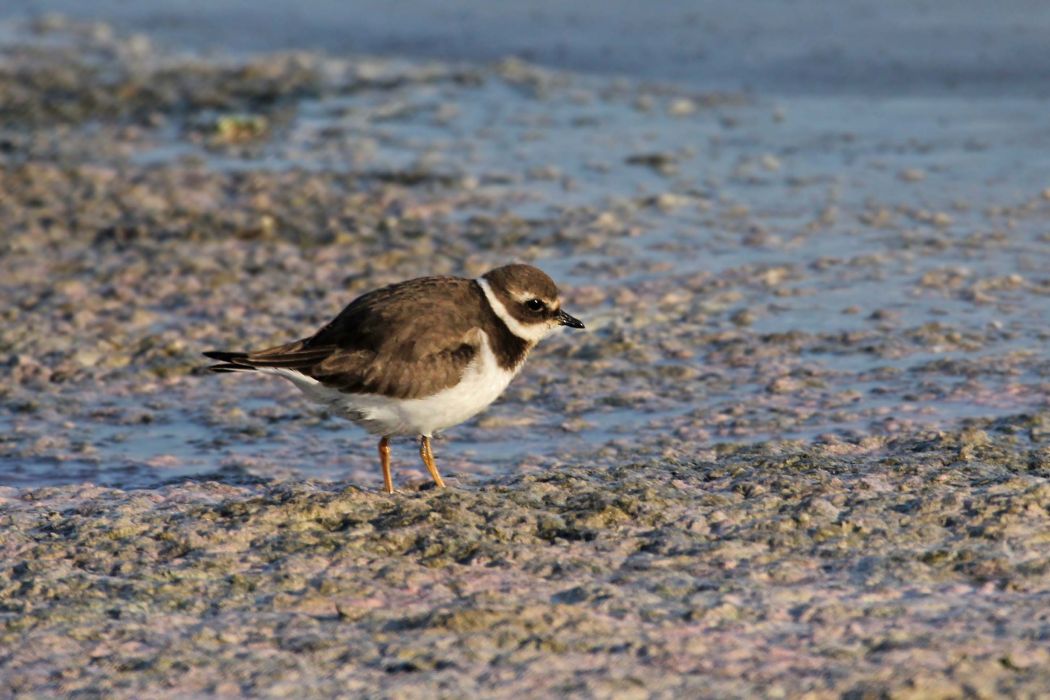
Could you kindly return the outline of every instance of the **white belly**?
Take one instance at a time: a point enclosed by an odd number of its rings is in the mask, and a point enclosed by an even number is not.
[[[325,387],[313,379],[297,372],[278,368],[260,368],[261,371],[286,377],[292,381],[312,400],[353,421],[370,432],[382,435],[431,435],[436,432],[466,421],[486,408],[503,392],[520,367],[508,371],[500,367],[489,345],[487,337],[483,337],[479,354],[467,368],[460,382],[429,397],[412,399],[399,399],[370,394],[352,394]]]

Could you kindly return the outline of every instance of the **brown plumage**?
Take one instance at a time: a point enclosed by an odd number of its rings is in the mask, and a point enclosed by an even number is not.
[[[430,433],[465,420],[495,399],[518,370],[537,341],[558,326],[583,327],[581,322],[561,310],[556,284],[543,272],[529,265],[508,265],[491,271],[478,280],[442,276],[413,279],[371,291],[352,301],[338,316],[310,337],[254,352],[209,351],[203,354],[221,362],[209,368],[216,372],[265,371],[289,378],[310,397],[327,405],[371,431],[381,435],[380,454],[387,491],[391,490],[388,437],[398,434],[422,435],[421,457],[437,484],[443,485],[429,448]]]
[[[252,368],[272,367],[295,370],[327,386],[348,393],[369,393],[404,399],[425,397],[456,384],[479,350],[481,336],[474,331],[479,327],[487,333],[500,366],[511,370],[523,361],[529,349],[527,342],[513,335],[491,310],[477,281],[441,276],[415,279],[374,290],[354,300],[333,320],[311,337],[249,353],[205,352],[206,356],[226,362],[209,368],[215,371],[236,371]]]

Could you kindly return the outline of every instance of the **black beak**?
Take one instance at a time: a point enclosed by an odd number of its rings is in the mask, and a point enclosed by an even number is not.
[[[580,329],[585,328],[584,324],[578,319],[567,313],[563,310],[560,310],[556,317],[560,325]]]

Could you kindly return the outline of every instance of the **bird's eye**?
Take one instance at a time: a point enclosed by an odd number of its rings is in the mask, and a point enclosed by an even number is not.
[[[542,310],[546,307],[545,303],[541,300],[533,298],[527,301],[525,305],[529,310],[537,312]]]

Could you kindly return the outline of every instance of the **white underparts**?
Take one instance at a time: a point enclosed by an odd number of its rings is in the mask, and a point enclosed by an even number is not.
[[[312,400],[325,406],[334,413],[350,419],[370,432],[382,435],[431,435],[436,432],[466,421],[489,406],[505,389],[520,367],[509,370],[501,368],[489,344],[487,335],[481,333],[480,352],[465,370],[460,382],[429,397],[412,399],[399,399],[373,394],[346,393],[324,386],[312,378],[295,371],[282,368],[258,368],[262,372],[282,376],[290,380]]]
[[[523,324],[510,314],[500,299],[496,296],[487,280],[479,277],[476,281],[482,289],[489,304],[494,312],[514,335],[532,344],[536,344],[550,333],[557,326],[549,323]]]

